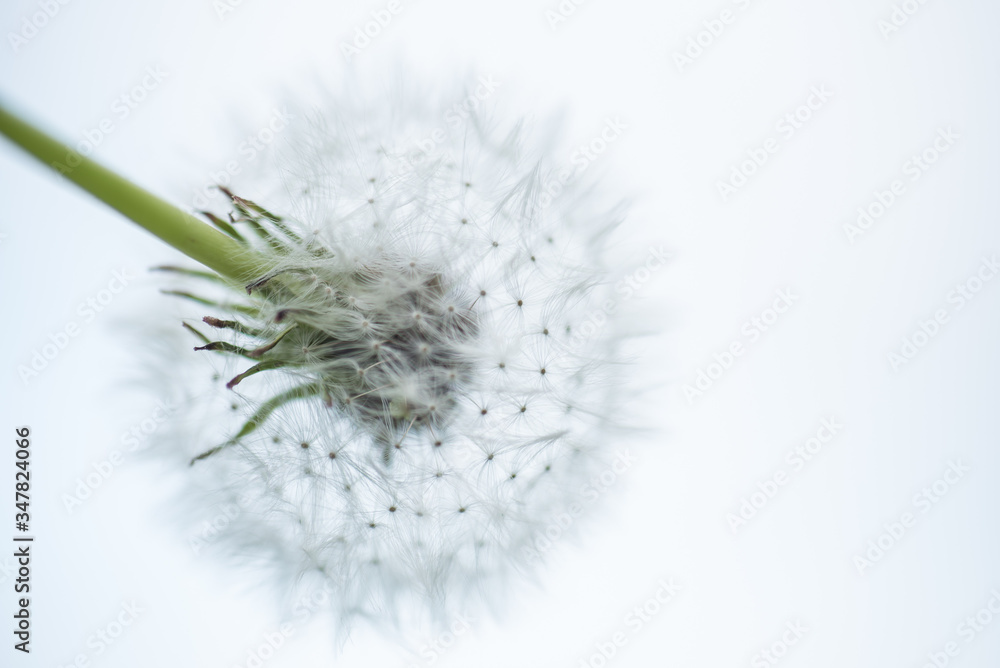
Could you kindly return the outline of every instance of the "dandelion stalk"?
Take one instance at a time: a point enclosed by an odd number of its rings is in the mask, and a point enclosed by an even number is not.
[[[88,158],[0,106],[0,133],[33,157],[178,250],[222,275],[238,281],[242,281],[259,273],[261,262],[245,245]]]

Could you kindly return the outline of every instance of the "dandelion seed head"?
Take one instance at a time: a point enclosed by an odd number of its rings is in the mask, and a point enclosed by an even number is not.
[[[191,457],[219,448],[193,463],[194,477],[239,493],[240,518],[227,533],[228,539],[252,544],[291,579],[308,573],[325,581],[340,619],[396,619],[408,605],[447,615],[518,570],[532,568],[541,555],[537,538],[577,497],[578,489],[615,454],[619,327],[610,325],[588,336],[573,334],[613,293],[604,276],[603,239],[621,219],[620,210],[601,206],[592,189],[566,187],[545,206],[539,197],[552,166],[516,137],[476,115],[427,154],[413,148],[440,125],[448,105],[436,110],[429,100],[410,99],[405,108],[373,107],[358,115],[349,105],[335,113],[300,114],[304,123],[288,133],[287,161],[247,199],[233,198],[235,226],[249,239],[258,227],[266,232],[247,244],[266,257],[266,271],[221,297],[212,316],[236,324],[207,327],[206,336],[226,343],[231,350],[191,353],[199,362],[210,356],[232,388],[217,383],[209,391],[231,406],[225,441],[187,446]]]

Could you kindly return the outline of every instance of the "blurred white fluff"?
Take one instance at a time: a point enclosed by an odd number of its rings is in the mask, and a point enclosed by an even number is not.
[[[166,448],[189,458],[211,451],[184,472],[201,490],[206,519],[227,507],[225,524],[210,540],[268,563],[289,578],[324,587],[345,629],[358,618],[392,622],[422,609],[445,621],[506,582],[510,571],[534,567],[543,530],[580,497],[580,489],[617,454],[615,414],[623,401],[618,345],[626,331],[616,322],[593,318],[614,295],[605,273],[604,244],[621,217],[621,207],[603,205],[597,189],[571,181],[554,196],[544,190],[568,164],[530,149],[520,124],[502,130],[477,113],[455,127],[444,120],[448,105],[415,96],[394,96],[367,103],[338,101],[335,111],[296,114],[280,169],[254,190],[235,193],[236,227],[249,240],[253,224],[268,229],[274,244],[253,243],[267,255],[273,271],[248,294],[190,281],[183,288],[236,307],[199,306],[209,325],[191,322],[203,334],[249,351],[279,339],[275,346],[251,360],[222,351],[187,352],[175,365],[175,377],[191,376],[210,385],[187,389],[193,398],[183,412],[189,435],[174,434]],[[266,367],[228,390],[225,383],[262,360]],[[277,229],[267,212],[276,214],[289,233]]]

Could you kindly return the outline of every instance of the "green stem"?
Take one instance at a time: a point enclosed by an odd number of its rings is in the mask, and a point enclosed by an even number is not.
[[[0,133],[38,160],[178,250],[224,276],[242,282],[260,275],[263,264],[253,251],[238,241],[154,195],[60,142],[0,106]]]

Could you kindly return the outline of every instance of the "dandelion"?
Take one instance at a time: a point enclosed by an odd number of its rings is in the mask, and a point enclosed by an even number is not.
[[[604,244],[621,217],[620,208],[602,208],[593,190],[568,186],[556,197],[540,198],[552,165],[529,150],[521,127],[505,132],[478,116],[426,152],[413,150],[414,139],[430,135],[445,109],[414,99],[405,104],[310,115],[292,132],[284,159],[251,194],[222,187],[230,210],[200,213],[204,222],[176,210],[85,159],[67,176],[208,268],[162,266],[182,284],[166,292],[193,303],[201,320],[183,323],[194,343],[175,374],[216,378],[198,397],[202,440],[228,429],[215,443],[175,438],[170,447],[185,452],[191,477],[238,504],[225,533],[229,540],[267,555],[276,569],[293,578],[308,573],[324,582],[340,619],[395,619],[410,606],[448,615],[516,569],[534,566],[541,531],[578,499],[577,491],[615,457],[619,329],[612,322],[598,332],[588,317],[612,298],[605,276]],[[0,109],[0,129],[37,156],[66,150]]]

